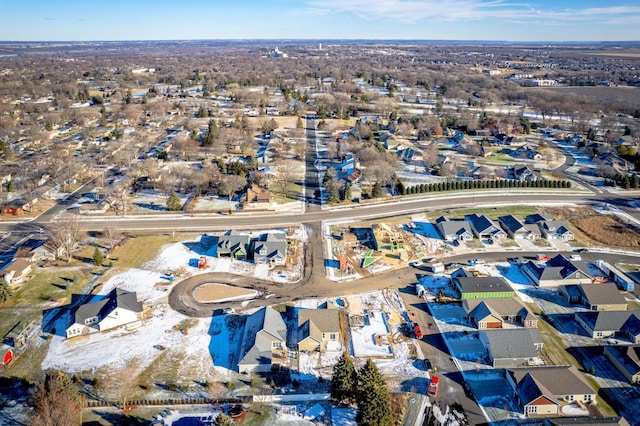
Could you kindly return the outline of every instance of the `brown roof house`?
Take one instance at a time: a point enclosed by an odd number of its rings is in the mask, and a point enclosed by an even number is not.
[[[511,298],[463,299],[463,306],[467,313],[467,317],[472,324],[479,329],[498,328],[502,328],[512,326],[522,326],[528,328],[537,328],[537,317],[525,306],[517,299],[513,297]]]
[[[597,394],[580,374],[574,366],[542,366],[544,367],[516,368],[508,370],[508,378],[515,390],[515,395],[517,400],[523,408],[523,414],[529,417],[555,417],[562,416],[562,406],[573,403],[586,404],[595,404]]]
[[[250,211],[251,210],[274,210],[273,203],[272,193],[266,189],[260,187],[256,185],[252,185],[247,188],[245,196],[242,202],[242,210]]]
[[[318,351],[322,352],[328,349],[333,350],[339,350],[341,347],[341,339],[339,313],[338,309],[306,309],[298,311],[298,351]]]
[[[9,286],[13,288],[17,287],[24,282],[29,274],[32,270],[32,266],[26,259],[20,258],[14,259],[1,270],[0,271],[0,276],[3,277]]]

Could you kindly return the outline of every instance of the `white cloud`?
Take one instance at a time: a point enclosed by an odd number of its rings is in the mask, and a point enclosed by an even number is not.
[[[519,20],[525,19],[542,18],[546,20],[600,20],[617,16],[629,18],[629,15],[640,15],[640,6],[617,6],[580,9],[544,10],[528,3],[507,2],[500,0],[381,0],[377,1],[365,0],[311,0],[306,3],[312,8],[299,12],[318,14],[352,14],[367,20],[374,20],[379,19],[412,23],[436,19],[446,21],[498,19]]]

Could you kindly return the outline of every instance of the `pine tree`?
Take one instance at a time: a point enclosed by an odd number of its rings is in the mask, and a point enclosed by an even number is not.
[[[377,181],[376,181],[373,186],[371,194],[373,198],[378,198],[383,196],[383,193],[382,188],[379,182]]]
[[[338,361],[333,370],[331,388],[331,396],[334,401],[338,403],[349,404],[354,402],[357,382],[357,374],[351,358],[345,351]]]
[[[357,419],[358,425],[367,426],[390,426],[392,423],[392,414],[389,393],[382,375],[373,361],[369,358],[366,363],[358,372],[358,383],[356,397],[356,401],[358,406]]]
[[[93,256],[92,258],[95,265],[98,266],[102,265],[104,258],[102,251],[96,246],[94,250]]]
[[[181,210],[182,206],[182,203],[180,199],[175,191],[172,191],[171,195],[170,196],[167,201],[167,209],[170,211],[177,211]]]
[[[351,187],[349,184],[346,184],[344,189],[343,198],[344,201],[348,201],[350,202],[353,198]]]
[[[332,203],[339,201],[339,192],[337,187],[332,181],[329,187],[329,192],[327,200],[327,202]]]
[[[214,419],[213,426],[234,426],[235,422],[229,417],[221,413]]]

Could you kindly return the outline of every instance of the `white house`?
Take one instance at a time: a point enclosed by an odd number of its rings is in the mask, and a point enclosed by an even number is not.
[[[138,301],[136,293],[116,288],[107,295],[97,300],[91,301],[78,307],[74,314],[74,321],[66,330],[66,334],[67,338],[98,332],[133,323],[139,321],[143,310],[142,303]]]

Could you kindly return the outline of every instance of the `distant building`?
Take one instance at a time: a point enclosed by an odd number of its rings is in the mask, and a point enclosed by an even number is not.
[[[271,57],[278,58],[287,58],[288,56],[288,54],[283,52],[278,49],[278,47],[275,47],[275,48],[270,54]]]

